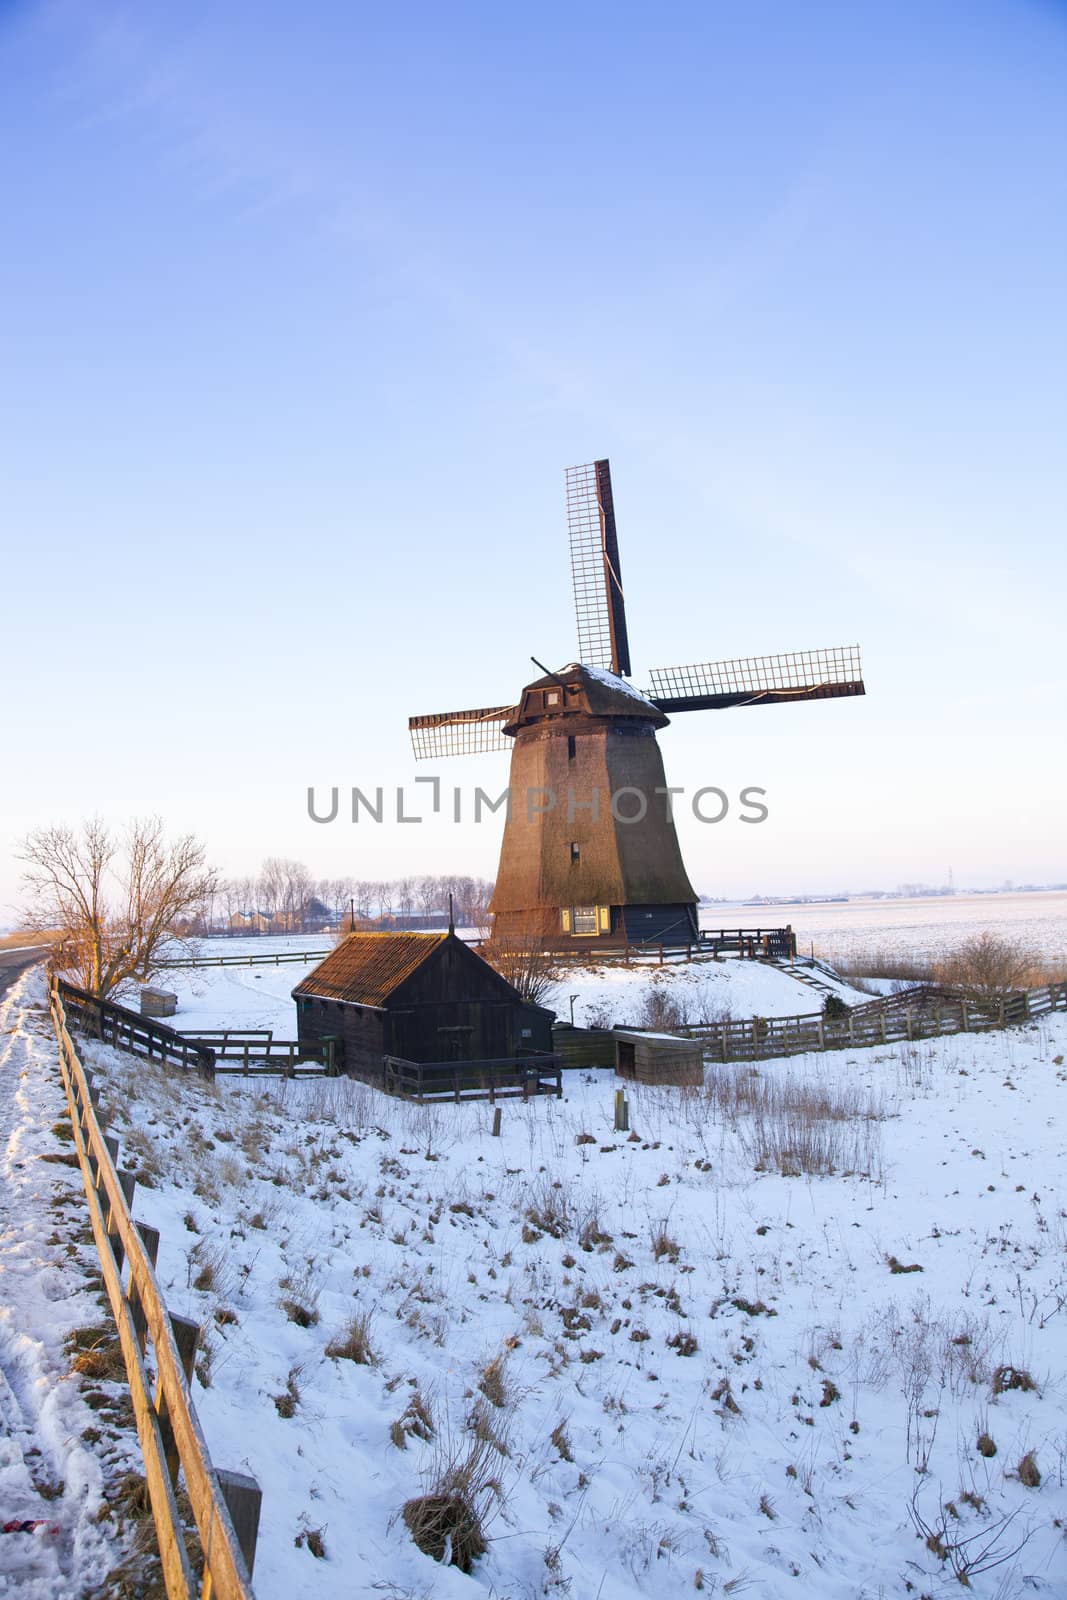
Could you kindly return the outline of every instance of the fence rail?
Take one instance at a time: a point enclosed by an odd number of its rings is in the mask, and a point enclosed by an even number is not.
[[[123,1353],[168,1600],[227,1600],[254,1600],[251,1580],[260,1498],[255,1479],[215,1470],[187,1387],[199,1333],[198,1326],[167,1313],[153,1268],[159,1233],[132,1219],[133,1176],[116,1170],[118,1142],[104,1135],[96,1115],[96,1093],[70,1038],[62,990],[69,987],[53,979],[49,987],[49,1006],[59,1048],[60,1067],[103,1280]],[[190,1562],[175,1494],[180,1470],[184,1478],[203,1562],[202,1582]],[[150,1340],[157,1377],[154,1397],[143,1357]]]
[[[698,938],[685,941],[652,941],[637,944],[603,945],[593,942],[588,946],[567,945],[565,949],[554,948],[553,953],[575,964],[631,963],[664,965],[673,962],[691,961],[702,956],[716,958],[726,955],[771,961],[802,960],[806,966],[812,964],[809,958],[797,958],[794,932],[788,928],[760,928],[701,930]]]
[[[825,1012],[680,1027],[678,1033],[704,1042],[706,1054],[723,1061],[761,1059],[811,1052],[914,1040],[967,1031],[983,1031],[1022,1023],[1054,1010],[1067,1009],[1067,983],[1054,983],[1032,990],[1015,992],[996,999],[982,1000],[953,991],[922,986],[858,1005],[841,1015],[828,1016]]]
[[[478,1061],[450,1061],[421,1063],[391,1056],[385,1056],[383,1089],[388,1093],[419,1101],[451,1099],[458,1103],[464,1100],[487,1099],[494,1104],[498,1099],[520,1097],[524,1100],[547,1095],[562,1097],[561,1057],[556,1054],[539,1053],[519,1058],[512,1057]]]
[[[162,961],[158,963],[158,968],[170,970],[196,968],[269,965],[315,962],[323,960],[330,952],[330,947],[309,951],[281,951],[270,953],[260,953],[213,956],[198,956]]]

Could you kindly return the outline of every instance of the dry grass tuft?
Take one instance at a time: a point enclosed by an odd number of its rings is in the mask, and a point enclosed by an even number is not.
[[[1003,1365],[996,1368],[992,1380],[992,1393],[994,1397],[1011,1390],[1026,1392],[1036,1390],[1036,1384],[1027,1370],[1008,1365]]]
[[[650,1237],[652,1251],[657,1261],[666,1257],[672,1264],[677,1262],[681,1251],[681,1245],[668,1233],[666,1218],[658,1224],[652,1226]]]
[[[402,1518],[418,1548],[436,1560],[457,1566],[462,1572],[469,1573],[475,1560],[487,1551],[484,1522],[490,1497],[502,1495],[502,1487],[494,1472],[500,1459],[493,1441],[471,1436],[465,1448],[453,1449],[440,1459],[426,1494],[407,1501],[402,1509]]]
[[[573,1462],[572,1446],[564,1424],[561,1420],[550,1434],[550,1440],[557,1452],[560,1459],[566,1462]]]
[[[996,1455],[997,1448],[991,1436],[987,1432],[983,1432],[978,1436],[976,1448],[979,1454],[988,1459]]]
[[[895,1255],[891,1255],[886,1258],[891,1274],[897,1275],[914,1273],[924,1271],[923,1265],[917,1263],[905,1264],[901,1263]]]
[[[359,1365],[375,1366],[379,1363],[370,1338],[371,1313],[361,1312],[353,1316],[344,1332],[332,1340],[325,1347],[326,1356],[337,1359],[348,1359]]]
[[[316,1308],[307,1306],[291,1298],[283,1298],[279,1303],[289,1320],[302,1328],[308,1328],[317,1324],[319,1320],[319,1314]]]
[[[69,1337],[67,1343],[68,1351],[78,1351],[72,1362],[71,1370],[86,1378],[112,1382],[122,1382],[126,1380],[126,1369],[120,1341],[107,1330],[81,1329]],[[80,1336],[102,1334],[103,1336],[85,1343],[80,1342]]]
[[[279,1416],[287,1419],[292,1417],[295,1413],[300,1401],[301,1395],[298,1382],[301,1369],[298,1365],[290,1369],[286,1381],[286,1388],[283,1393],[272,1397]]]
[[[406,1449],[407,1439],[413,1437],[426,1441],[432,1440],[436,1433],[436,1424],[430,1404],[424,1399],[419,1388],[415,1387],[404,1411],[400,1417],[390,1424],[390,1437],[394,1445],[399,1449]]]
[[[499,1355],[491,1360],[483,1370],[478,1385],[479,1390],[494,1407],[504,1409],[509,1403],[509,1388],[505,1371],[505,1356]]]
[[[1037,1488],[1041,1482],[1041,1475],[1033,1451],[1026,1453],[1021,1459],[1017,1468],[1017,1473],[1019,1480],[1026,1488]]]
[[[534,1186],[526,1213],[527,1222],[541,1233],[561,1239],[569,1231],[572,1218],[567,1194],[560,1183],[542,1176]]]
[[[487,1546],[476,1508],[467,1496],[459,1492],[426,1494],[407,1501],[402,1509],[402,1517],[417,1548],[440,1563],[448,1552],[449,1563],[465,1573],[470,1573],[475,1560],[486,1552]]]

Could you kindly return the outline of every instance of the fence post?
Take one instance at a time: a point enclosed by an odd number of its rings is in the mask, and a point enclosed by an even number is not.
[[[201,1330],[198,1322],[170,1313],[170,1319],[181,1364],[187,1383],[191,1382],[196,1352]],[[157,1386],[155,1405],[159,1423],[161,1439],[171,1482],[176,1486],[180,1463],[177,1447],[169,1417],[168,1408],[161,1380]]]
[[[251,1577],[254,1564],[262,1497],[260,1488],[256,1480],[248,1475],[217,1469],[215,1475],[227,1507],[248,1572]]]
[[[131,1281],[127,1298],[130,1304],[132,1318],[142,1357],[145,1351],[147,1330],[147,1321],[136,1284]],[[144,1244],[146,1253],[154,1270],[157,1261],[160,1237],[159,1230],[146,1222],[135,1221],[135,1225]]]
[[[969,1031],[969,1013],[968,1004],[966,998],[961,998],[961,1022],[963,1031]]]
[[[616,1088],[614,1096],[614,1130],[620,1132],[629,1131],[628,1102],[624,1090]]]
[[[502,1110],[498,1105],[494,1111],[493,1115],[492,1132],[492,1137],[499,1137],[501,1133]]]

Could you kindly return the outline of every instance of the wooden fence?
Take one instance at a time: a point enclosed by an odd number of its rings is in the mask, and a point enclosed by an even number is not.
[[[702,956],[715,958],[726,956],[775,961],[796,959],[796,941],[792,929],[788,928],[756,928],[717,930],[701,930],[697,940],[651,942],[640,944],[603,945],[593,942],[586,946],[568,944],[565,949],[555,949],[554,953],[566,959],[567,963],[596,965],[610,963],[666,965],[675,962],[686,962]]]
[[[270,953],[211,956],[198,956],[162,961],[158,963],[158,968],[170,970],[196,968],[292,964],[323,961],[330,952],[330,947],[311,951],[282,951]]]
[[[264,1076],[309,1077],[335,1076],[338,1070],[335,1061],[336,1044],[334,1040],[311,1041],[292,1041],[272,1040],[268,1043],[232,1040],[216,1052],[215,1075],[240,1073],[245,1076]]]
[[[114,1002],[101,999],[58,978],[56,988],[71,1024],[90,1035],[117,1048],[165,1063],[172,1063],[210,1079],[214,1074],[215,1053],[208,1045],[200,1044],[169,1027]]]
[[[186,1035],[118,1004],[98,998],[59,979],[57,985],[70,1025],[115,1048],[166,1064],[171,1063],[209,1078],[230,1072],[248,1076],[332,1076],[335,1072],[335,1044],[333,1040],[303,1042],[275,1040],[272,1030],[206,1030]]]
[[[953,991],[922,986],[864,1003],[833,1017],[823,1012],[680,1027],[676,1032],[703,1041],[706,1055],[721,1061],[763,1059],[809,1052],[915,1040],[947,1034],[992,1029],[1022,1023],[1054,1010],[1067,1009],[1067,984],[1061,982],[991,1000],[979,1000]]]
[[[50,1011],[59,1046],[60,1066],[101,1271],[123,1353],[168,1600],[227,1600],[254,1600],[251,1579],[260,1509],[260,1490],[254,1478],[215,1470],[188,1390],[200,1326],[167,1312],[154,1271],[159,1231],[133,1220],[130,1210],[135,1185],[132,1175],[117,1171],[118,1142],[103,1134],[96,1113],[97,1094],[69,1035],[61,982],[51,980],[49,990]],[[202,1574],[194,1573],[175,1496],[179,1472],[183,1475],[202,1560]],[[153,1396],[144,1356],[149,1341],[157,1377]]]
[[[391,1056],[384,1056],[384,1077],[382,1086],[387,1093],[419,1101],[451,1099],[458,1103],[464,1100],[487,1099],[494,1104],[498,1099],[520,1097],[524,1100],[547,1095],[562,1097],[561,1059],[557,1054],[537,1053],[523,1057],[498,1058],[484,1061],[450,1061],[421,1063]]]

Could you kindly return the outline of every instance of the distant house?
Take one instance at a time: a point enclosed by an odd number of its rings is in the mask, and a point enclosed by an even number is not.
[[[259,934],[269,932],[271,928],[271,918],[261,911],[238,911],[231,914],[228,920],[228,925],[231,932],[236,933],[250,933]]]
[[[297,1009],[298,1038],[302,1044],[331,1037],[340,1040],[342,1071],[373,1082],[382,1080],[385,1055],[420,1063],[498,1060],[552,1050],[552,1011],[525,1002],[516,989],[451,931],[441,932],[357,932],[349,934],[292,992]]]

